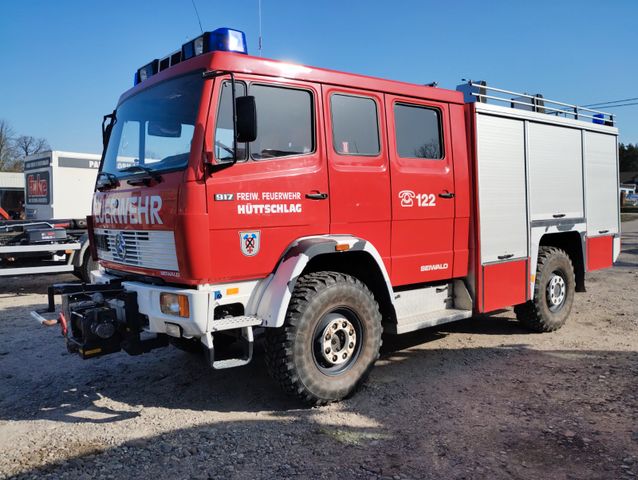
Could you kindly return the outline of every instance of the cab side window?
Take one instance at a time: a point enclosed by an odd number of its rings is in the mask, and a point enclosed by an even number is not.
[[[332,125],[333,147],[338,154],[343,155],[375,156],[380,153],[379,126],[377,105],[373,98],[340,94],[332,94],[331,99],[331,109]]]
[[[312,96],[309,91],[283,87],[252,84],[248,92],[255,97],[257,113],[257,139],[250,144],[251,157],[256,160],[306,154],[314,151],[313,119]]]
[[[417,105],[398,103],[394,107],[395,127],[397,151],[399,157],[404,158],[443,159],[441,116],[439,110]]]

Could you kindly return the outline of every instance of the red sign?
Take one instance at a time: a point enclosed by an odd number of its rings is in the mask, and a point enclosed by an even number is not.
[[[27,195],[26,204],[48,204],[50,200],[49,191],[49,171],[44,171],[46,172],[31,173],[27,175]]]

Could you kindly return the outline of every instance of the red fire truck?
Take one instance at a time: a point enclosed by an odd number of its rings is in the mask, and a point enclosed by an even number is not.
[[[610,114],[470,82],[454,91],[363,76],[247,56],[245,34],[231,29],[219,29],[200,36],[165,58],[153,60],[135,73],[135,86],[123,94],[116,109],[103,123],[105,146],[90,219],[93,253],[102,265],[90,284],[53,285],[48,292],[51,311],[55,293],[63,296],[59,319],[69,349],[86,359],[122,350],[134,355],[171,343],[185,349],[201,349],[213,369],[243,365],[251,361],[254,332],[263,332],[268,370],[285,391],[313,405],[341,399],[353,392],[378,358],[382,332],[400,334],[512,306],[519,320],[534,331],[547,332],[561,328],[570,313],[576,292],[585,290],[585,272],[612,266],[620,251],[618,189],[617,130]]]

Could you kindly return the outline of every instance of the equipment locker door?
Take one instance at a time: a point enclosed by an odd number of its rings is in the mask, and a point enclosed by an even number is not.
[[[571,128],[534,122],[530,122],[528,132],[528,158],[530,190],[529,194],[531,215],[531,222],[557,219],[570,220],[576,223],[582,222],[584,217],[582,147],[581,131],[575,128]]]
[[[527,298],[528,231],[526,183],[524,122],[520,120],[489,115],[479,113],[476,117],[477,179],[479,220],[480,270],[480,285],[478,303],[479,311],[488,311],[525,302]]]
[[[448,104],[390,95],[386,95],[385,100],[388,123],[388,138],[390,162],[392,217],[391,248],[393,269],[391,274],[393,284],[400,285],[419,283],[451,278],[453,269],[453,246],[455,201],[453,167]]]
[[[584,152],[585,162],[587,233],[588,237],[600,235],[611,235],[618,232],[618,208],[619,204],[616,137],[612,135],[588,131],[584,131]]]
[[[587,271],[610,267],[613,263],[613,240],[619,231],[619,198],[617,160],[618,149],[615,135],[601,133],[589,131],[583,131],[585,177],[587,236],[586,249]]]

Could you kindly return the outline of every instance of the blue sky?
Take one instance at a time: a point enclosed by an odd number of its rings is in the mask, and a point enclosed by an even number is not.
[[[462,78],[485,79],[493,86],[532,93],[571,103],[586,104],[638,96],[637,32],[638,0],[598,1],[462,1],[396,0],[392,2],[370,0],[305,2],[298,0],[262,0],[264,56],[323,67],[418,83],[437,81],[442,88],[455,88]],[[47,138],[53,149],[99,153],[101,149],[100,126],[102,115],[113,109],[121,93],[131,87],[134,70],[152,59],[166,55],[200,33],[191,0],[120,1],[60,0],[55,1],[1,0],[0,5],[0,117],[8,121],[18,133]],[[205,31],[226,25],[246,32],[251,54],[257,54],[258,30],[257,0],[195,0]],[[638,143],[638,106],[614,109],[623,142]]]

